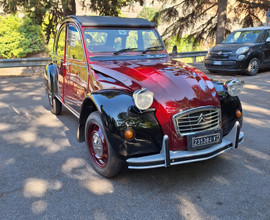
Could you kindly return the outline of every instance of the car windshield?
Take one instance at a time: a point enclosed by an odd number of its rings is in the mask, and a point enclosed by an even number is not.
[[[158,35],[156,31],[152,29],[136,29],[132,28],[128,29],[100,29],[88,28],[84,30],[84,36],[86,44],[88,51],[95,53],[112,52],[116,55],[121,54],[127,52],[135,52],[137,51],[142,52],[147,50],[147,52],[152,51],[163,50],[163,46]]]
[[[261,31],[259,30],[250,30],[248,31],[237,31],[233,32],[228,36],[225,39],[222,43],[225,44],[236,43],[234,44],[243,43],[254,43],[256,40],[258,36]]]

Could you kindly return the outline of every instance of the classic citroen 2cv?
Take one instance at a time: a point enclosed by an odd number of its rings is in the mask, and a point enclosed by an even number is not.
[[[170,59],[162,40],[155,28],[155,24],[143,19],[135,18],[103,17],[95,16],[67,16],[57,26],[53,51],[52,62],[45,67],[45,88],[48,95],[51,112],[56,115],[61,114],[62,104],[78,118],[77,138],[80,143],[85,141],[90,157],[90,163],[96,172],[106,177],[111,177],[117,175],[124,164],[133,169],[142,169],[162,167],[210,159],[228,150],[237,148],[239,143],[243,141],[244,134],[240,131],[243,119],[241,104],[237,95],[241,92],[244,83],[234,79],[224,83],[209,79],[203,73],[191,66],[175,60]]]

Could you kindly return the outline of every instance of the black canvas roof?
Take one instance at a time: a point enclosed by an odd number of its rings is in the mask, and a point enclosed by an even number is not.
[[[82,26],[91,26],[110,27],[154,27],[156,26],[155,23],[149,22],[148,20],[139,18],[124,18],[120,17],[100,16],[78,16],[72,15],[66,17],[67,19],[70,18],[77,20]]]

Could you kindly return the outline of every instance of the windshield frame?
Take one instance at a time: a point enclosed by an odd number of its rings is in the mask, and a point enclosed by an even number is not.
[[[120,47],[117,51],[116,48],[110,47],[115,50],[103,50],[97,51],[88,49],[87,40],[86,33],[89,30],[96,30],[96,32],[109,31],[117,31],[118,29],[118,32],[122,30],[124,31],[128,31],[126,38],[129,37],[129,31],[137,31],[137,35],[141,34],[141,41],[142,45],[141,45],[137,42],[138,48],[139,49],[135,51],[135,50],[131,52],[127,50],[125,53],[127,56],[129,53],[133,54],[139,52],[137,53],[141,53],[146,50],[149,46],[150,45],[144,47],[144,40],[142,34],[143,31],[147,31],[151,32],[155,35],[156,39],[154,39],[158,44],[161,47],[158,49],[149,50],[149,52],[156,52],[163,51],[165,50],[165,46],[162,40],[162,39],[156,29],[157,28],[153,28],[145,27],[147,28],[137,27],[139,28],[131,27],[84,27],[83,30],[83,35],[85,43],[85,50],[93,56],[98,56],[102,55],[103,56],[107,54],[108,56],[110,53],[111,57],[115,52],[129,48],[127,46],[126,44],[125,48]],[[111,36],[116,38],[116,36],[120,39],[120,33],[119,35]],[[97,47],[100,45],[91,45]],[[125,44],[122,41],[121,44]],[[107,40],[107,38],[105,43],[106,45]],[[99,46],[103,46],[105,45],[101,45]]]

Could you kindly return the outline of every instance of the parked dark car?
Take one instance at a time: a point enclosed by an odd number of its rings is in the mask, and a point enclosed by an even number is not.
[[[245,28],[237,30],[228,35],[222,43],[215,46],[211,48],[206,56],[205,61],[205,68],[210,72],[242,72],[247,75],[252,76],[256,75],[261,67],[270,66],[270,27],[254,27],[250,28]]]
[[[119,173],[123,165],[127,165],[130,169],[142,169],[162,167],[210,159],[228,150],[237,148],[239,143],[243,141],[244,134],[240,130],[243,120],[241,103],[237,95],[241,92],[243,82],[234,79],[224,83],[209,79],[200,71],[189,65],[170,59],[162,40],[155,28],[155,24],[143,19],[134,18],[74,16],[67,16],[57,26],[53,51],[52,62],[45,67],[45,88],[48,95],[51,112],[56,115],[61,114],[62,104],[78,118],[77,138],[80,143],[85,141],[90,157],[90,163],[96,172],[106,177],[111,177]]]

